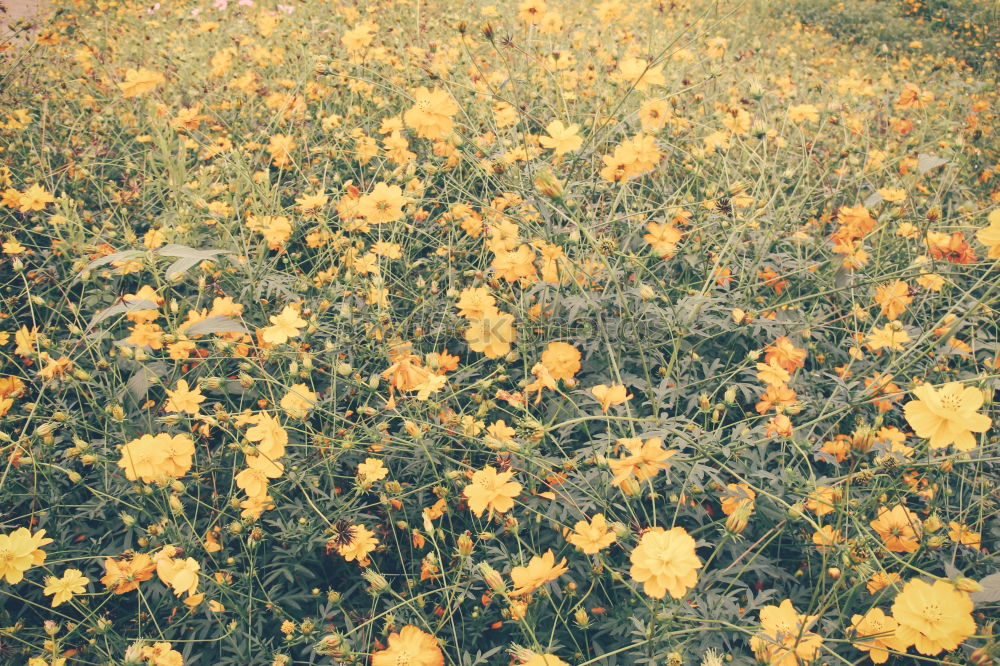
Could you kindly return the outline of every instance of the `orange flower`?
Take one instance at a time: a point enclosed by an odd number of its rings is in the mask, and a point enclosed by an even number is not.
[[[606,413],[611,406],[623,404],[634,396],[627,394],[625,386],[620,384],[613,384],[610,386],[602,384],[592,387],[591,391],[594,396],[601,404],[602,411]]]
[[[541,362],[546,368],[551,378],[565,380],[572,379],[581,368],[581,352],[574,346],[564,342],[554,341],[547,345],[541,356]]]
[[[789,373],[793,372],[798,368],[804,367],[804,360],[808,353],[803,349],[796,348],[790,339],[785,336],[781,336],[776,339],[774,343],[765,348],[765,361],[770,364],[772,361]]]
[[[512,569],[511,576],[514,588],[510,596],[520,596],[528,594],[545,584],[556,579],[567,571],[565,557],[557,564],[550,548],[541,557],[533,556],[527,566],[517,566]]]
[[[100,579],[103,584],[116,595],[124,594],[137,588],[139,584],[152,578],[156,567],[151,557],[143,553],[138,553],[129,558],[118,560],[109,557],[105,561],[106,574]]]
[[[950,521],[948,524],[949,530],[948,534],[950,539],[955,542],[976,549],[981,548],[981,533],[970,530],[967,526],[956,521]]]
[[[879,286],[876,289],[875,302],[881,306],[881,314],[886,315],[889,320],[895,320],[905,311],[907,307],[912,301],[908,284],[900,279],[888,284]]]
[[[890,510],[884,506],[879,508],[877,520],[870,521],[870,526],[880,535],[887,549],[893,552],[915,552],[919,547],[919,543],[923,528],[918,516],[903,505],[897,505]]]
[[[756,495],[755,491],[751,487],[746,484],[741,483],[735,484],[731,483],[726,485],[726,493],[722,496],[721,503],[721,507],[724,514],[728,516],[733,514],[740,507],[746,505],[753,507]]]

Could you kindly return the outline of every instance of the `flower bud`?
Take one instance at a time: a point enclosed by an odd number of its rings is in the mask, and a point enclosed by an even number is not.
[[[542,195],[553,199],[557,199],[562,197],[564,193],[565,182],[555,177],[551,170],[545,169],[537,172],[534,182],[535,186]]]
[[[970,594],[982,591],[983,587],[975,580],[965,577],[958,577],[952,581],[952,582],[956,589]]]
[[[478,566],[488,586],[496,593],[504,594],[506,590],[506,585],[501,574],[485,562]]]
[[[466,532],[459,536],[457,540],[457,544],[458,552],[460,557],[468,557],[473,552],[474,544],[468,532]]]
[[[727,518],[725,525],[727,530],[732,534],[740,534],[747,526],[749,518],[753,511],[753,504],[748,502],[741,502],[733,512]]]
[[[933,514],[923,521],[923,528],[925,532],[935,532],[943,527],[943,523],[937,515],[938,514]]]
[[[362,578],[369,583],[371,593],[379,594],[388,589],[389,584],[386,578],[379,573],[371,569],[365,569],[362,573]]]
[[[863,453],[869,451],[874,443],[875,433],[874,429],[870,425],[864,424],[857,427],[851,437],[851,444],[853,449],[858,452]]]
[[[945,536],[941,535],[932,535],[926,539],[926,544],[928,548],[936,550],[942,548],[946,544],[947,540]]]

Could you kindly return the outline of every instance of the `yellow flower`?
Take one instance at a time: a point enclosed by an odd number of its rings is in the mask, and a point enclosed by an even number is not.
[[[890,510],[884,506],[879,509],[877,519],[870,521],[870,525],[881,537],[887,549],[893,552],[915,552],[919,547],[919,543],[923,528],[918,516],[902,505],[897,505]]]
[[[393,632],[389,636],[387,641],[388,645],[387,649],[372,653],[372,666],[444,666],[444,656],[435,637],[411,625],[406,625],[397,633]]]
[[[291,153],[295,146],[294,138],[290,136],[279,134],[270,137],[267,149],[272,159],[272,164],[277,168],[287,168],[292,162]]]
[[[142,67],[138,70],[132,69],[127,69],[125,81],[117,83],[125,98],[129,98],[139,96],[156,88],[157,86],[166,82],[165,77],[161,73],[148,70]]]
[[[479,319],[489,315],[494,315],[498,313],[495,303],[495,299],[489,292],[488,287],[470,287],[465,289],[459,294],[459,299],[455,307],[459,310],[459,315],[468,319]]]
[[[936,655],[943,651],[956,649],[959,644],[976,632],[976,625],[972,617],[973,603],[968,594],[958,590],[948,582],[937,580],[932,585],[918,579],[908,581],[894,601],[891,610],[894,618],[898,623],[897,636],[903,649],[914,644],[918,652],[925,655]]]
[[[189,557],[185,559],[173,558],[179,552],[177,548],[167,545],[153,556],[153,560],[156,565],[156,572],[162,582],[172,588],[176,596],[180,596],[186,591],[189,598],[196,593],[199,581],[198,572],[201,568],[199,563],[193,558]]]
[[[491,519],[494,512],[502,514],[513,508],[514,504],[514,498],[520,494],[522,486],[519,482],[509,480],[514,476],[514,471],[499,472],[493,466],[488,466],[481,470],[477,471],[473,474],[471,483],[464,488],[463,494],[468,500],[469,509],[479,518],[487,509]]]
[[[44,209],[47,204],[55,201],[54,197],[38,184],[35,184],[19,195],[18,206],[19,211],[23,213],[33,211],[39,211]]]
[[[304,328],[308,323],[300,317],[297,309],[290,305],[286,305],[280,314],[268,318],[272,325],[261,329],[261,339],[268,344],[283,344],[290,338],[297,337],[300,333],[299,329]]]
[[[194,444],[190,437],[183,435],[171,436],[165,433],[154,435],[144,435],[125,444],[122,450],[122,456],[117,465],[124,470],[127,478],[131,481],[141,480],[145,483],[151,483],[161,478],[178,478],[188,472],[193,464]]]
[[[839,530],[833,528],[827,525],[814,532],[812,539],[812,543],[821,551],[825,551],[838,544],[845,542]]]
[[[357,203],[357,213],[364,217],[368,224],[379,224],[396,221],[403,217],[403,207],[408,201],[400,187],[396,185],[389,185],[383,182],[378,182],[371,192],[360,197]]]
[[[432,91],[420,86],[414,93],[414,105],[404,113],[403,119],[407,126],[413,129],[419,137],[434,140],[441,139],[452,130],[453,124],[452,118],[459,110],[458,106],[449,94],[445,91],[436,89]]]
[[[667,119],[673,115],[671,109],[666,100],[662,99],[648,99],[641,105],[638,114],[643,129],[647,131],[653,131],[661,129],[666,123]]]
[[[817,655],[821,647],[823,639],[818,634],[808,631],[818,616],[799,614],[794,608],[790,600],[786,599],[779,606],[769,605],[762,608],[760,612],[761,631],[751,638],[750,646],[759,660],[775,666],[800,666],[804,662],[813,660]]]
[[[178,652],[172,649],[171,643],[165,642],[157,642],[150,646],[142,647],[141,653],[143,658],[149,666],[183,666],[183,656]]]
[[[291,418],[305,418],[310,410],[315,406],[317,399],[317,394],[311,391],[307,385],[303,383],[295,383],[289,387],[288,391],[280,401],[280,405]]]
[[[594,515],[590,522],[583,520],[577,522],[574,528],[574,532],[567,537],[567,541],[578,548],[585,554],[595,554],[614,543],[617,537],[609,527],[603,514],[598,513]]]
[[[530,593],[545,584],[556,579],[567,571],[565,557],[557,564],[550,548],[541,557],[533,555],[527,566],[517,566],[512,569],[511,574],[514,589],[510,594],[514,596],[521,596]]]
[[[189,389],[188,382],[182,379],[177,382],[175,391],[166,390],[168,398],[164,406],[165,411],[173,413],[178,412],[185,412],[192,415],[197,415],[199,411],[199,404],[205,400],[197,386],[193,391]]]
[[[627,86],[631,86],[634,90],[644,91],[652,85],[662,85],[666,83],[663,73],[663,65],[651,66],[648,61],[633,57],[626,57],[620,62],[618,70],[611,75],[612,80]]]
[[[628,453],[620,458],[610,461],[609,465],[613,475],[612,484],[617,486],[628,492],[627,483],[634,475],[638,481],[644,481],[656,475],[662,469],[668,469],[669,465],[663,461],[676,454],[678,450],[665,450],[662,446],[662,438],[652,438],[645,440],[638,438],[619,438],[616,443],[625,447]]]
[[[15,334],[15,354],[25,357],[31,356],[37,352],[36,344],[38,333],[34,328],[29,330],[26,326],[22,326]]]
[[[260,456],[272,461],[281,458],[285,453],[285,448],[288,442],[288,434],[277,419],[266,413],[262,412],[247,417],[247,422],[255,424],[247,430],[245,436],[248,441],[256,443],[256,453]]]
[[[980,243],[988,247],[988,258],[993,259],[1000,259],[1000,207],[990,213],[988,217],[989,226],[982,228],[978,230],[976,236]]]
[[[819,114],[817,108],[811,104],[791,105],[788,110],[788,117],[791,122],[798,123],[809,122],[814,123],[819,121]]]
[[[40,548],[54,541],[44,536],[46,530],[42,529],[33,534],[26,528],[21,527],[8,534],[0,534],[0,577],[4,578],[8,584],[12,585],[20,582],[23,578],[25,572],[34,566],[38,566],[44,563],[47,554]]]
[[[548,654],[534,654],[526,661],[519,666],[570,666],[568,664],[554,655]]]
[[[627,393],[625,386],[620,384],[613,384],[610,386],[602,384],[592,387],[591,391],[594,396],[599,402],[603,412],[607,412],[611,406],[622,404],[633,397]]]
[[[3,253],[9,255],[17,255],[26,252],[26,248],[18,242],[16,238],[12,237],[7,241],[3,242],[2,247]]]
[[[368,483],[372,483],[380,480],[384,478],[388,475],[388,470],[380,459],[369,457],[362,463],[358,465],[357,474],[362,480]]]
[[[896,634],[898,623],[893,617],[885,615],[881,609],[872,608],[863,616],[856,614],[852,616],[852,629],[856,637],[852,644],[856,649],[867,652],[873,663],[880,664],[886,662],[889,656],[889,650],[900,651],[905,651],[907,645],[902,645]]]
[[[554,120],[546,126],[546,131],[548,135],[539,137],[539,142],[543,147],[554,150],[554,155],[559,156],[578,149],[582,146],[582,138],[578,136],[579,125],[575,124],[567,126],[563,124],[560,120]]]
[[[89,578],[83,576],[81,570],[71,568],[65,570],[62,577],[48,576],[45,580],[44,594],[53,596],[51,607],[56,607],[69,600],[75,595],[84,593],[86,589],[86,584],[90,582]]]
[[[874,351],[884,348],[888,348],[896,351],[900,351],[904,349],[903,345],[911,341],[909,334],[896,322],[886,323],[882,328],[874,327],[868,335],[866,341],[869,350]]]
[[[907,198],[907,194],[905,190],[900,188],[882,188],[877,190],[878,194],[886,201],[893,203],[903,202]]]
[[[370,531],[363,525],[353,525],[350,529],[350,541],[345,544],[341,545],[337,548],[338,553],[345,558],[346,561],[356,561],[364,567],[368,561],[367,555],[375,549],[379,542],[374,533]]]
[[[773,358],[767,363],[756,363],[757,376],[760,380],[769,386],[784,386],[790,379],[790,375],[788,371],[783,368],[777,358]]]
[[[668,591],[673,598],[682,598],[687,591],[697,584],[697,570],[703,566],[696,553],[696,542],[682,526],[667,530],[657,526],[644,533],[630,557],[631,562],[630,575],[637,582],[643,583],[645,593],[651,597],[662,599]]]
[[[881,313],[891,320],[897,319],[906,309],[908,305],[912,302],[912,298],[909,294],[909,287],[907,283],[901,280],[897,280],[889,284],[878,286],[876,290],[875,302],[881,306]]]
[[[650,222],[646,225],[648,233],[644,235],[644,239],[661,258],[670,258],[675,254],[677,245],[683,236],[682,232],[669,222],[662,224]]]
[[[488,313],[481,318],[470,321],[469,327],[465,333],[465,338],[472,351],[484,353],[487,358],[495,359],[505,355],[511,350],[511,342],[517,337],[513,325],[514,319],[513,315],[502,313]]]
[[[880,590],[890,586],[895,587],[901,580],[899,574],[895,573],[889,573],[879,572],[871,576],[866,586],[870,594],[874,594]]]
[[[841,499],[843,493],[840,489],[828,486],[818,485],[815,490],[807,497],[805,504],[806,509],[813,511],[819,518],[835,511],[835,503]]]
[[[305,195],[296,199],[297,208],[305,215],[312,216],[319,212],[323,207],[327,205],[329,198],[325,193],[317,193],[319,194]]]
[[[990,418],[977,412],[984,402],[984,394],[977,387],[964,386],[958,382],[951,382],[938,389],[928,384],[923,384],[915,388],[913,392],[918,399],[904,404],[904,413],[907,421],[918,437],[928,438],[930,449],[944,448],[953,443],[958,451],[970,451],[976,447],[976,440],[972,433],[985,433],[992,423]]]

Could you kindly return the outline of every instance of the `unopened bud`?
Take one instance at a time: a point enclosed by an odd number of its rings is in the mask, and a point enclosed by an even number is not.
[[[378,594],[388,589],[389,584],[386,578],[379,573],[371,569],[365,569],[362,573],[362,578],[369,583],[371,592]]]
[[[506,589],[506,585],[501,574],[493,568],[488,563],[481,563],[479,566],[481,572],[488,586],[496,593],[504,593]]]
[[[457,544],[458,552],[461,557],[468,557],[473,552],[474,544],[469,534],[467,532],[460,535],[457,540]]]
[[[970,594],[982,591],[983,587],[975,580],[965,577],[958,577],[952,581],[952,582],[956,589]]]
[[[741,502],[733,512],[727,518],[725,525],[727,530],[733,534],[740,534],[747,526],[749,518],[753,511],[753,507],[752,503],[746,502]]]
[[[553,199],[557,199],[563,196],[565,189],[565,182],[559,179],[548,169],[544,169],[536,174],[534,182],[535,186],[542,195]]]

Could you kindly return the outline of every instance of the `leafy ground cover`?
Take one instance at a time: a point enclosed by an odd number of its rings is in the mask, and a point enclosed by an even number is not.
[[[906,33],[938,7],[893,2],[894,46],[762,2],[526,0],[508,3],[401,0],[346,2],[58,0],[34,32],[6,44],[0,59],[0,664],[268,665],[731,664],[992,663],[1000,651],[992,629],[1000,601],[997,430],[1000,178],[994,33],[969,26],[954,49]]]

